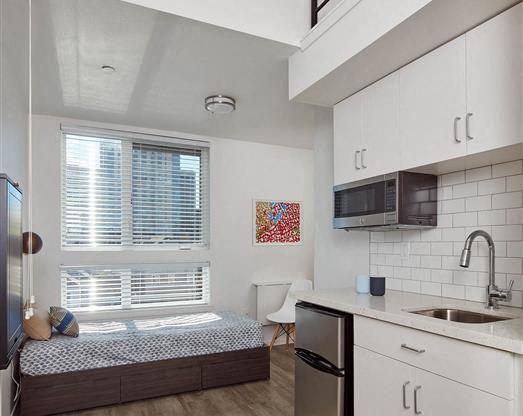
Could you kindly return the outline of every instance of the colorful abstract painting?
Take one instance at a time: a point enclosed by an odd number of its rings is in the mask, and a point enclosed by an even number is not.
[[[301,244],[302,235],[301,222],[301,202],[283,201],[254,200],[254,244]]]

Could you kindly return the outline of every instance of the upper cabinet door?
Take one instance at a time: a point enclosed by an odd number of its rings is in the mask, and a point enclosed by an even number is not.
[[[399,133],[399,72],[395,72],[367,88],[363,92],[362,133],[362,166],[365,177],[370,177],[393,172],[402,168],[401,151],[401,145]]]
[[[362,128],[362,93],[357,93],[336,105],[334,108],[334,152],[333,156],[334,164],[334,185],[344,184],[361,178],[364,170],[361,166]]]
[[[400,133],[402,141],[402,154],[403,164],[405,169],[446,160],[466,155],[466,147],[464,135],[464,117],[466,109],[466,78],[465,71],[466,53],[465,36],[461,36],[408,65],[400,70]],[[455,123],[456,117],[462,118]],[[397,154],[390,157],[398,157]]]
[[[523,5],[518,5],[501,14],[476,28],[466,34],[467,90],[467,111],[472,114],[469,118],[469,134],[472,138],[467,141],[468,153],[470,154],[518,143],[522,141],[522,19]]]

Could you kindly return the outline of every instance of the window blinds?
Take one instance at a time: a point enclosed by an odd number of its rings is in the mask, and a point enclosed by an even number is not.
[[[151,307],[174,306],[208,304],[210,295],[209,280],[209,263],[178,263],[177,264],[161,265],[100,266],[61,267],[62,306],[73,311],[116,310]]]
[[[134,139],[97,137],[77,134],[63,133],[62,173],[62,246],[67,247],[83,247],[169,245],[183,248],[204,247],[208,245],[209,226],[209,156],[207,147],[150,143]]]

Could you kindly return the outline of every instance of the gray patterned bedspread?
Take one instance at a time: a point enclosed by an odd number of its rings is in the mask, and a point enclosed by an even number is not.
[[[53,374],[121,365],[154,361],[260,347],[263,346],[262,327],[260,323],[242,315],[231,312],[212,312],[162,318],[81,323],[79,338],[73,338],[54,333],[49,341],[39,341],[29,340],[23,348],[20,360],[22,374],[33,376]]]

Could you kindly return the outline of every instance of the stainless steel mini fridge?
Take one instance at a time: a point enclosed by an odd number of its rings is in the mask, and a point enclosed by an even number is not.
[[[352,315],[339,312],[306,303],[297,303],[296,308],[296,336],[295,353],[296,357],[295,376],[295,416],[353,416],[353,322]]]

